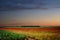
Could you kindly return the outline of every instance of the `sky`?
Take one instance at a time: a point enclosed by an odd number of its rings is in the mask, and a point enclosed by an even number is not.
[[[60,0],[0,0],[0,26],[14,26],[27,25],[33,25],[46,26],[59,26],[60,24]]]

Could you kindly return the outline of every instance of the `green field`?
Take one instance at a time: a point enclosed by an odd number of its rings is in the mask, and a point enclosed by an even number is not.
[[[18,34],[6,31],[2,30],[0,30],[0,40],[23,40],[27,38],[27,36],[22,34]]]
[[[0,40],[60,40],[60,33],[48,32],[43,32],[37,33],[39,32],[34,33],[30,33],[31,36],[28,36],[28,33],[27,36],[25,32],[24,34],[21,33],[17,34],[19,33],[15,33],[10,31],[0,30]]]

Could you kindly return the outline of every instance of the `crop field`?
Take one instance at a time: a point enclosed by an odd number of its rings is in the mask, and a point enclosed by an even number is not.
[[[0,28],[0,40],[60,40],[60,27],[59,29],[55,28]]]

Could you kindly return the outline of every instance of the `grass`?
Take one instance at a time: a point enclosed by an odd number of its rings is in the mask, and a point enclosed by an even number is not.
[[[24,31],[26,32],[22,31],[18,31],[18,35],[19,34],[21,33],[26,35],[30,37],[27,38],[34,38],[36,40],[36,39],[41,40],[60,40],[60,32],[44,32],[46,31],[38,32],[29,31],[31,32],[27,31],[29,32]],[[17,33],[17,31],[13,32],[16,33]]]
[[[0,30],[0,40],[24,40],[27,36],[22,34],[18,34],[6,31],[2,30]]]
[[[16,33],[14,32],[2,30],[0,30],[0,40],[33,40],[31,39],[37,40],[60,40],[60,32],[56,33],[58,32],[54,33],[56,32],[36,32],[34,33],[35,32],[30,32],[24,33],[26,32],[22,33],[17,34],[19,33],[17,33],[18,31]],[[29,38],[30,38],[30,39],[29,39]]]

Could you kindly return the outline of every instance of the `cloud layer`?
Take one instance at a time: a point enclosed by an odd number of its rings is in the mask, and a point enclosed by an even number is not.
[[[44,5],[45,5],[45,1],[43,0],[0,0],[0,10],[9,9],[20,9],[18,8],[23,9],[28,9],[37,8],[41,8],[43,4]]]

